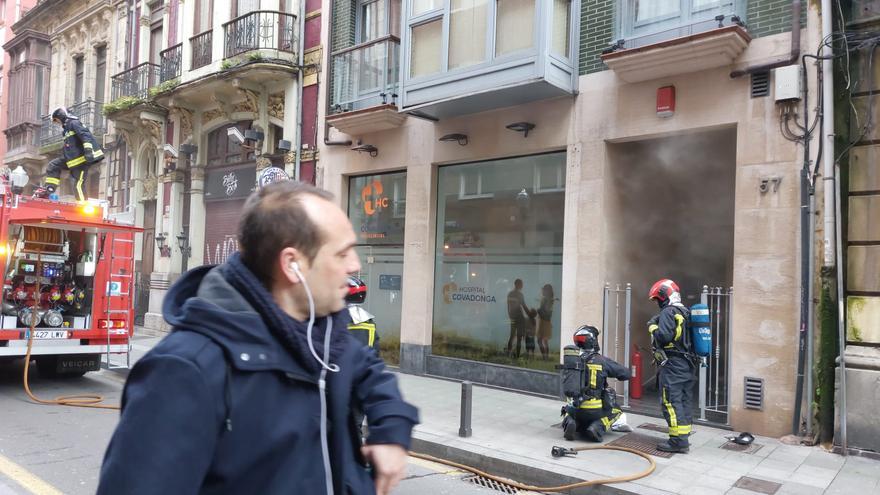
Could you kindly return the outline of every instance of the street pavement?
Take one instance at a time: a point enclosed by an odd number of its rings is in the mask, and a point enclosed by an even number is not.
[[[558,427],[560,402],[549,399],[482,387],[474,387],[473,437],[458,437],[461,388],[457,382],[428,377],[398,374],[403,397],[419,407],[422,423],[414,430],[414,451],[439,455],[520,481],[543,486],[629,474],[643,470],[648,462],[631,454],[609,451],[582,453],[575,457],[556,459],[549,455],[551,445],[580,446],[581,442],[565,442]],[[746,453],[721,449],[731,431],[700,425],[695,427],[690,454],[656,459],[657,467],[652,475],[632,482],[604,486],[592,493],[634,493],[650,495],[685,494],[709,494],[752,495],[756,493],[798,494],[880,494],[880,461],[858,456],[843,457],[818,447],[787,445],[774,438],[756,437],[756,452]],[[4,426],[0,433],[0,494],[94,494],[103,453],[117,420],[117,412],[32,404],[21,389],[21,364],[0,367],[0,414]],[[462,480],[470,476],[449,467],[411,458],[408,475],[395,494],[421,495],[501,493]],[[118,403],[126,370],[103,370],[77,379],[45,381],[33,376],[31,389],[42,398],[74,393],[95,393],[104,395],[109,403]],[[646,424],[663,425],[662,419],[628,414],[629,424],[638,432],[662,440],[663,434],[638,427]],[[133,340],[133,363],[161,339],[143,335]],[[606,442],[618,439],[622,434],[608,433]]]

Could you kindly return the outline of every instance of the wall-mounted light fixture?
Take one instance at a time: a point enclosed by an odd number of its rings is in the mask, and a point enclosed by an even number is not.
[[[291,151],[292,147],[291,141],[282,139],[278,141],[277,150],[285,153]]]
[[[191,248],[189,245],[189,241],[188,237],[185,232],[180,232],[177,236],[178,247],[185,258],[189,258],[191,255]]]
[[[166,246],[167,234],[163,232],[156,235],[155,237],[156,245],[159,251],[161,257],[171,257],[171,246],[167,245]]]
[[[523,132],[525,137],[527,137],[530,130],[534,129],[536,127],[535,124],[527,122],[516,122],[506,126],[507,129],[512,130],[518,132]]]
[[[464,146],[468,144],[468,137],[466,134],[456,133],[451,133],[453,134],[448,134],[441,137],[439,139],[440,142],[457,142],[459,145]]]
[[[350,149],[358,152],[364,152],[368,153],[372,157],[376,157],[378,154],[378,149],[376,146],[369,144],[361,144]]]

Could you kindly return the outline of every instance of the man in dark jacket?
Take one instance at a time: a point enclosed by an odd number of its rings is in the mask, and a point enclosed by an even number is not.
[[[693,358],[687,326],[690,311],[682,304],[678,285],[670,279],[663,279],[656,282],[649,291],[649,299],[657,302],[661,312],[648,322],[648,329],[651,336],[655,362],[659,367],[658,378],[661,395],[660,399],[662,411],[668,425],[668,440],[656,446],[662,452],[689,453],[689,437],[692,432],[692,390],[694,385],[696,368]]]
[[[78,201],[84,201],[86,197],[84,190],[88,169],[91,165],[104,160],[104,152],[90,131],[81,122],[76,116],[69,114],[65,108],[59,107],[52,113],[52,122],[62,126],[63,138],[63,144],[62,157],[51,160],[47,166],[45,185],[37,188],[33,194],[37,197],[47,197],[54,193],[60,184],[60,177],[63,170],[69,170]]]
[[[295,181],[273,183],[252,194],[245,206],[239,228],[240,251],[223,265],[198,267],[182,277],[166,295],[162,312],[174,330],[134,366],[124,389],[120,421],[108,447],[101,472],[98,494],[359,494],[387,494],[404,475],[412,427],[418,422],[417,409],[402,400],[395,377],[371,350],[360,345],[346,329],[349,319],[344,306],[348,275],[361,268],[354,247],[356,238],[349,220],[328,193]],[[352,416],[354,409],[366,412],[371,436],[362,447]]]

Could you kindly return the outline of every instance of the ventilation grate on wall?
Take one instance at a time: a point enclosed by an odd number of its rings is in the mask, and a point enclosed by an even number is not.
[[[763,400],[764,392],[763,379],[752,377],[745,377],[744,396],[744,400],[745,408],[750,409],[763,410]]]
[[[770,84],[770,72],[761,72],[759,73],[755,73],[751,75],[751,98],[764,97],[769,96]]]

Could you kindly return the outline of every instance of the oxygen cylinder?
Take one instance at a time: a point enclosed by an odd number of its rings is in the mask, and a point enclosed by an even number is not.
[[[633,344],[632,348],[631,361],[631,369],[632,377],[629,381],[629,391],[631,399],[640,399],[642,395],[642,382],[641,378],[642,372],[642,355],[637,346]]]
[[[690,328],[693,351],[697,356],[706,357],[710,355],[712,350],[711,317],[710,311],[707,305],[701,303],[693,305],[690,309]]]

